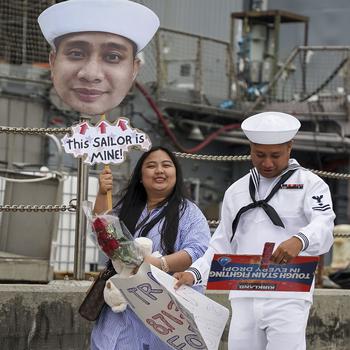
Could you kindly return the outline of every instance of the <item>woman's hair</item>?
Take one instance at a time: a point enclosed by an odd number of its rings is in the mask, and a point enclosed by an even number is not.
[[[119,217],[125,224],[131,233],[134,234],[136,230],[136,224],[147,202],[147,194],[142,181],[142,166],[144,162],[150,154],[156,151],[161,150],[168,154],[174,165],[176,170],[176,181],[173,190],[170,194],[159,206],[165,204],[157,216],[141,228],[141,236],[146,236],[153,226],[164,218],[164,221],[161,228],[161,247],[166,254],[170,254],[174,252],[174,246],[177,236],[179,221],[182,214],[187,204],[185,199],[188,198],[185,189],[181,167],[173,153],[164,147],[158,146],[152,148],[141,156],[136,165],[127,187],[121,192],[122,196],[116,206],[120,208],[119,213]]]

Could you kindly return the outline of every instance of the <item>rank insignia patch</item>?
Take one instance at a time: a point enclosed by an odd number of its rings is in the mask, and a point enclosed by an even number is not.
[[[281,184],[281,189],[303,189],[303,184]]]
[[[322,202],[323,196],[324,195],[316,196],[316,195],[312,197],[316,202],[317,204],[311,209],[318,211],[325,211],[331,209],[330,205],[329,204],[325,204]]]

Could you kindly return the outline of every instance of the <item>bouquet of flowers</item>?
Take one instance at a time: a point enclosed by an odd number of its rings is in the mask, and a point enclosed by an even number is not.
[[[116,216],[108,215],[97,215],[92,222],[92,227],[97,239],[98,244],[102,251],[112,260],[119,260],[125,264],[139,266],[142,262],[143,258],[134,242],[133,238],[124,224]]]
[[[85,213],[90,223],[93,234],[93,239],[102,251],[113,261],[118,261],[130,267],[135,267],[140,266],[143,260],[143,256],[138,245],[136,245],[132,236],[125,225],[121,222],[117,216],[106,214],[92,216],[91,205],[89,209],[86,205],[84,207]]]

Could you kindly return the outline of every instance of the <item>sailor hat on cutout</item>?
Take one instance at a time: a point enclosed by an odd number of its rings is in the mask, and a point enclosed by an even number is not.
[[[133,1],[125,0],[69,0],[54,5],[43,11],[38,18],[38,23],[45,38],[52,47],[55,47],[54,40],[59,37],[66,34],[90,31],[106,32],[116,34],[127,38],[135,43],[137,47],[137,52],[141,51],[153,37],[159,26],[159,18],[153,11],[146,7]]]
[[[242,122],[241,127],[246,136],[252,143],[261,144],[281,144],[292,140],[298,131],[301,125],[297,119],[291,115],[279,112],[263,112],[249,117]]]

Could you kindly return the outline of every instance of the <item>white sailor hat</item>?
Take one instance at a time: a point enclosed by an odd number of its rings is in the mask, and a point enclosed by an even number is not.
[[[252,143],[261,144],[281,144],[292,140],[298,131],[301,125],[299,121],[293,116],[285,113],[277,112],[263,112],[249,117],[242,122],[241,127],[247,137]]]
[[[69,0],[54,5],[43,11],[38,18],[38,23],[45,38],[52,47],[55,48],[54,40],[59,37],[66,34],[90,31],[106,32],[119,35],[127,38],[135,43],[137,47],[137,52],[141,51],[153,37],[159,26],[159,18],[153,11],[146,7],[133,1],[125,0]]]

